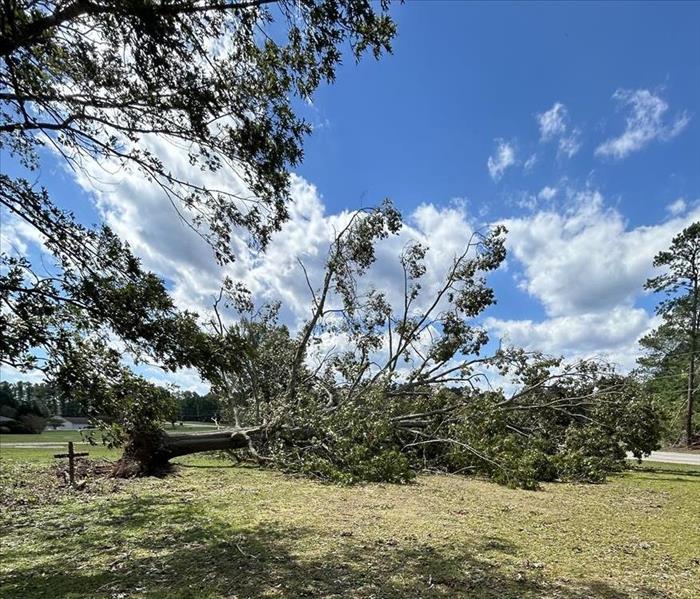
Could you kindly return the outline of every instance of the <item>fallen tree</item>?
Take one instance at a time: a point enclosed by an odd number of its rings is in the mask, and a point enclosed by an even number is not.
[[[125,448],[114,472],[118,477],[157,473],[166,469],[172,458],[207,451],[225,451],[261,464],[341,482],[372,481],[405,482],[422,470],[480,473],[507,484],[534,488],[540,480],[564,479],[598,481],[623,464],[626,450],[640,455],[656,448],[660,428],[655,408],[636,381],[616,374],[608,364],[592,360],[569,363],[534,352],[490,346],[487,332],[475,320],[495,299],[484,277],[504,260],[503,229],[471,233],[462,250],[436,274],[427,267],[430,249],[408,239],[399,254],[404,289],[393,298],[370,284],[377,248],[401,235],[401,217],[390,204],[351,215],[332,241],[320,280],[316,287],[303,263],[299,263],[311,297],[309,317],[296,336],[278,322],[276,306],[254,312],[245,290],[227,281],[215,302],[208,326],[178,339],[218,400],[222,423],[231,428],[218,432],[169,435],[161,426],[172,419],[174,394],[139,377],[121,363],[121,354],[86,335],[75,338],[53,372],[58,389],[84,400],[91,415],[99,420],[108,442]],[[345,348],[339,352],[324,339]]]
[[[153,388],[141,387],[151,399],[135,400],[138,389],[132,389],[120,437],[128,439],[116,472],[120,475],[154,472],[165,467],[171,458],[203,451],[227,451],[278,468],[342,482],[370,480],[404,482],[423,469],[484,474],[503,483],[533,488],[542,480],[566,479],[598,481],[623,465],[626,450],[640,455],[656,448],[659,431],[658,414],[640,386],[600,361],[567,362],[534,352],[502,347],[487,353],[488,334],[474,319],[495,300],[484,274],[498,267],[505,255],[502,229],[475,233],[438,278],[425,267],[429,249],[411,241],[403,246],[399,259],[405,281],[396,312],[386,294],[367,284],[378,244],[400,232],[401,220],[391,205],[354,214],[332,241],[319,287],[314,287],[302,262],[300,266],[311,295],[310,317],[295,339],[278,321],[276,308],[253,313],[250,304],[235,286],[227,285],[215,303],[208,335],[209,352],[199,371],[210,381],[230,429],[213,433],[168,435],[152,424],[157,421]],[[324,335],[343,342],[344,352],[319,350]],[[231,307],[240,312],[235,320],[226,311]],[[124,396],[113,405],[124,409]]]
[[[0,220],[10,228],[17,226],[32,251],[4,244],[0,257],[0,364],[25,372],[42,370],[47,378],[60,380],[67,398],[81,397],[94,417],[112,425],[113,440],[144,438],[144,447],[158,448],[150,422],[162,416],[159,391],[145,393],[146,385],[121,368],[116,346],[136,362],[145,360],[169,370],[207,363],[210,348],[200,335],[196,315],[178,310],[161,278],[145,270],[126,242],[105,226],[86,226],[41,186],[42,147],[49,146],[74,170],[94,182],[94,166],[115,173],[122,168],[137,173],[158,191],[163,210],[173,209],[183,223],[210,246],[219,264],[235,260],[233,232],[260,249],[288,218],[292,168],[299,164],[311,126],[297,109],[297,100],[309,101],[320,84],[334,82],[337,68],[348,51],[357,60],[370,52],[376,59],[388,51],[396,30],[387,3],[364,0],[255,0],[251,2],[48,0],[9,2],[0,4],[0,150],[16,160],[19,175],[0,173]],[[141,386],[137,397],[154,396],[153,407],[144,422],[135,421],[115,398],[131,409],[133,402],[120,391]],[[201,173],[218,174],[221,185],[205,183]]]

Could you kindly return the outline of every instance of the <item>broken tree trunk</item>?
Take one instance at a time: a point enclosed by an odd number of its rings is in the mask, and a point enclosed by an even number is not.
[[[263,430],[260,426],[246,429],[234,429],[221,431],[202,433],[179,434],[173,435],[164,432],[164,445],[160,453],[166,454],[168,459],[199,452],[248,448],[253,438],[257,438]]]
[[[168,469],[170,459],[199,452],[241,449],[248,449],[255,455],[254,442],[263,438],[268,432],[266,427],[251,427],[212,432],[198,433],[169,434],[164,431],[135,435],[126,445],[122,456],[115,466],[113,474],[118,477],[127,477],[160,473]]]

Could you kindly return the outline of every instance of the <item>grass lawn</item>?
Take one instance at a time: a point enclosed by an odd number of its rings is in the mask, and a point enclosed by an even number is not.
[[[69,441],[79,442],[83,441],[83,436],[90,431],[85,431],[82,436],[80,430],[59,430],[55,431],[51,430],[46,430],[38,434],[12,434],[0,433],[0,445],[5,444],[45,443],[66,443]]]
[[[0,594],[3,598],[105,597],[211,598],[282,597],[426,597],[616,599],[700,597],[700,473],[692,467],[647,463],[602,485],[549,484],[535,492],[508,489],[482,480],[450,476],[423,476],[412,486],[374,485],[342,488],[256,469],[230,466],[227,462],[204,456],[183,458],[176,473],[166,478],[123,481],[92,477],[81,491],[62,488],[49,458],[22,450],[2,450]]]
[[[66,444],[69,440],[77,443],[86,442],[85,436],[91,431],[99,442],[99,431],[61,430],[52,430],[48,429],[39,434],[4,434],[0,433],[0,446],[5,445],[46,443],[57,444]],[[184,432],[211,431],[216,428],[213,424],[209,424],[198,422],[187,422],[182,426],[177,426],[174,428],[169,424],[165,424],[164,428],[167,432],[180,433]]]

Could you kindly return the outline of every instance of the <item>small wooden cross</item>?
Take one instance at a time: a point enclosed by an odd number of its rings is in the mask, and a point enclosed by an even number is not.
[[[74,446],[71,440],[68,444],[68,454],[55,454],[54,457],[57,458],[69,458],[69,477],[70,485],[73,485],[75,476],[74,473],[74,459],[77,457],[89,456],[89,452],[75,453],[74,450]]]

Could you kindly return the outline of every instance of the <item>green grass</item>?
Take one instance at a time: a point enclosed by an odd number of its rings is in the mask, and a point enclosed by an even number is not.
[[[437,597],[586,599],[691,598],[700,596],[700,548],[695,534],[700,526],[700,471],[691,467],[646,464],[603,485],[548,484],[536,492],[507,489],[483,480],[451,476],[422,476],[412,486],[374,485],[342,488],[262,470],[232,466],[206,455],[181,459],[177,472],[167,477],[124,481],[92,477],[80,491],[64,487],[46,456],[28,462],[21,453],[11,455],[2,450],[0,596],[9,599],[105,597],[203,598],[288,597]]]
[[[90,445],[77,429],[69,431],[45,431],[40,434],[0,434],[0,459],[7,460],[50,463],[55,461],[54,454],[67,452],[67,441],[73,441],[76,445],[76,452],[88,452],[91,459],[101,458],[116,459],[120,456],[120,450],[110,449],[99,443],[99,436],[96,436],[97,445]]]
[[[700,468],[699,466],[690,464],[678,464],[646,460],[641,464],[637,463],[636,460],[628,460],[631,470],[635,472],[651,472],[658,471],[663,472],[667,471],[680,472],[697,473]]]
[[[53,458],[54,454],[65,453],[68,447],[63,447],[59,448],[51,446],[45,447],[8,447],[4,445],[0,445],[0,460],[7,460],[47,463],[57,461]],[[110,449],[102,445],[79,445],[75,447],[75,452],[89,452],[89,459],[104,459],[117,460],[121,453],[121,449]]]
[[[115,449],[109,449],[101,444],[101,438],[98,431],[84,431],[75,430],[59,431],[47,430],[39,434],[0,434],[0,458],[6,458],[16,460],[25,460],[33,462],[49,462],[54,461],[53,455],[67,451],[67,443],[72,440],[76,445],[76,452],[88,452],[91,459],[102,458],[116,460],[122,451]],[[174,429],[168,424],[163,426],[167,432],[187,432],[210,431],[214,429],[214,425],[209,425],[201,423],[187,423],[186,427],[178,427]],[[93,433],[96,444],[90,445],[86,436],[91,432]]]
[[[34,435],[17,435],[0,433],[0,451],[4,450],[2,446],[13,445],[22,445],[38,443],[45,444],[65,445],[69,441],[76,443],[87,443],[87,435],[91,433],[99,443],[100,438],[99,431],[93,430],[80,431],[78,430],[57,431],[51,430],[45,430],[44,432]],[[192,433],[200,431],[208,431],[215,430],[215,426],[199,422],[189,422],[184,426],[177,426],[174,428],[169,424],[164,425],[164,429],[168,432],[173,433]],[[52,449],[50,453],[56,453]]]
[[[83,436],[90,431],[85,431],[82,436],[80,430],[73,430],[59,431],[48,430],[38,434],[0,434],[0,444],[31,443],[65,443],[69,441],[80,442],[83,440]]]
[[[87,434],[91,432],[99,439],[99,432],[95,430],[91,431],[67,430],[46,430],[38,434],[0,434],[0,445],[15,444],[40,443],[67,443],[68,441],[79,442],[84,442]],[[215,426],[209,424],[197,422],[187,422],[185,427],[177,426],[173,429],[170,424],[163,425],[166,431],[179,433],[184,432],[208,431],[215,430]]]

